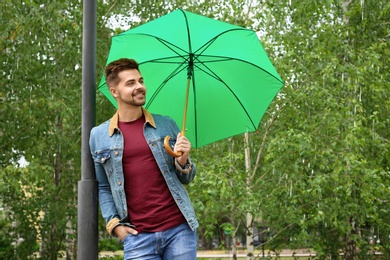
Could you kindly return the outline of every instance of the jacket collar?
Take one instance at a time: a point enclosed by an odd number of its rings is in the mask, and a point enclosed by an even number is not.
[[[110,120],[109,127],[109,133],[110,137],[114,134],[115,130],[115,129],[119,129],[118,126],[119,118],[119,114],[117,110],[116,112]],[[152,114],[142,107],[143,114],[145,118],[145,123],[149,123],[152,127],[156,128],[156,125],[154,120]]]

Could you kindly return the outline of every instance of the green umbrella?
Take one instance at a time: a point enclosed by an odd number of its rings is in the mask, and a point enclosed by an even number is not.
[[[193,147],[200,147],[219,140],[242,133],[256,130],[265,112],[275,96],[284,84],[268,57],[254,31],[192,13],[184,10],[179,9],[166,15],[142,25],[119,34],[113,37],[107,63],[120,58],[126,57],[135,59],[140,65],[140,70],[147,88],[147,101],[144,107],[152,112],[170,116],[182,127],[182,131],[191,142]],[[109,92],[103,76],[98,88],[116,107],[116,101]]]

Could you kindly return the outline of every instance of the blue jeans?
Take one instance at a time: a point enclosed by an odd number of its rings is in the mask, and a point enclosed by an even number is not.
[[[124,259],[127,260],[139,259],[146,260],[195,260],[196,258],[197,243],[196,232],[191,230],[187,223],[185,223],[162,232],[148,233],[140,233],[136,236],[129,234],[123,239],[124,253]]]

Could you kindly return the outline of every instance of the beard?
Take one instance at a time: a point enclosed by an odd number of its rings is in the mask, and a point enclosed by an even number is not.
[[[144,92],[138,92],[140,93],[136,93],[129,98],[124,97],[120,96],[119,95],[119,100],[123,103],[127,105],[135,106],[136,107],[143,106],[146,102],[146,93]],[[142,99],[140,96],[137,95],[141,94],[143,95]]]

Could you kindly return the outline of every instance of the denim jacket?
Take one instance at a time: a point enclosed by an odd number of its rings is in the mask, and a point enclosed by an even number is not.
[[[125,225],[132,226],[129,218],[124,187],[124,177],[122,164],[123,148],[123,136],[118,127],[119,116],[117,112],[111,119],[92,129],[90,137],[90,148],[94,163],[96,176],[98,183],[98,188],[100,208],[103,216],[107,224],[107,231],[112,235],[112,230],[118,225]],[[175,144],[177,133],[180,132],[175,122],[171,118],[154,114],[150,114],[147,110],[142,109],[145,117],[144,134],[145,138],[155,158],[159,168],[175,201],[188,223],[191,229],[194,230],[198,227],[198,222],[196,218],[194,210],[187,192],[182,184],[187,184],[191,182],[195,176],[196,167],[190,160],[184,168],[175,163],[175,159],[166,152],[163,143],[165,136],[171,135],[171,145]]]

